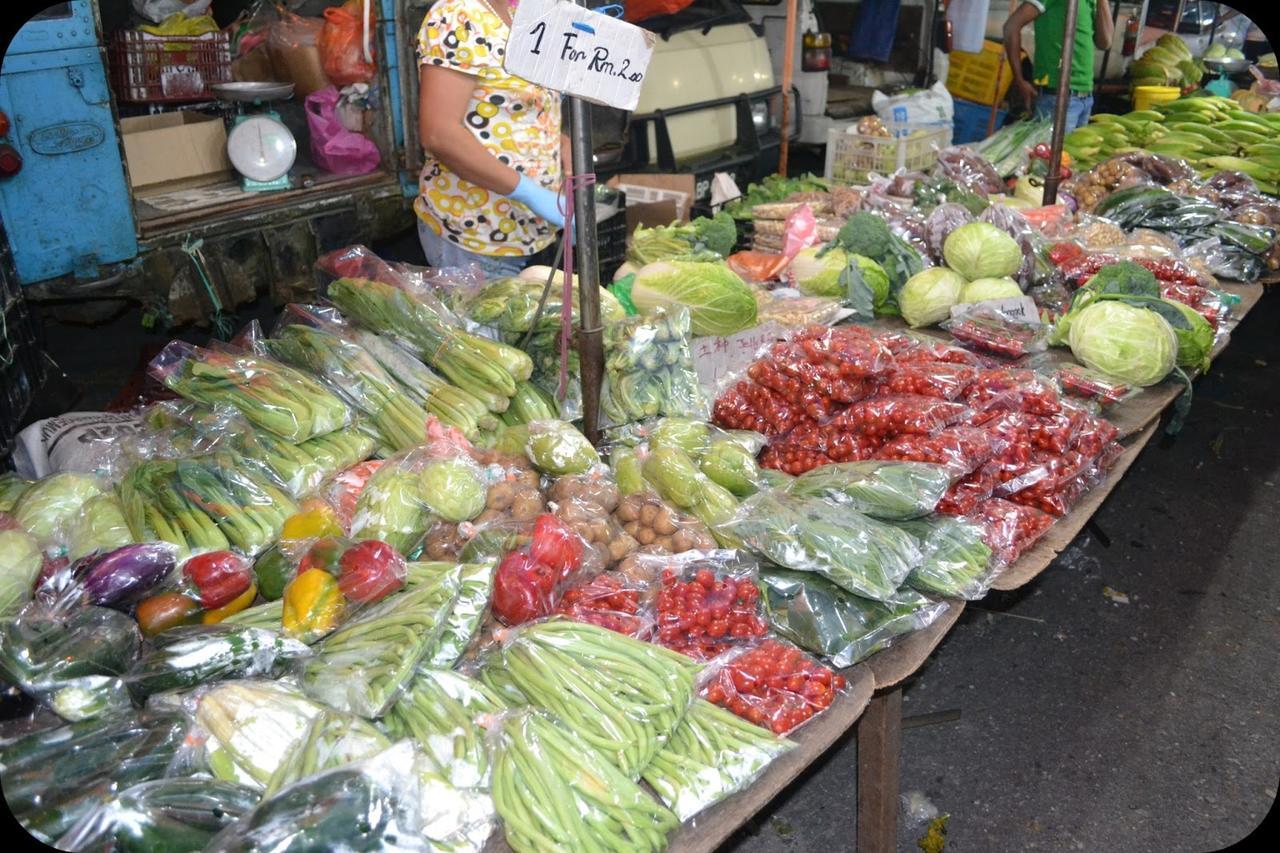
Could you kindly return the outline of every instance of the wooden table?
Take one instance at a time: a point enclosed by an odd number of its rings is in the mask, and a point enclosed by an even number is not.
[[[844,672],[851,689],[826,712],[801,728],[793,738],[800,746],[773,763],[755,784],[703,813],[671,838],[673,851],[712,851],[763,808],[853,725],[857,728],[857,850],[861,853],[891,853],[896,849],[900,770],[903,684],[916,672],[959,619],[965,602],[949,601],[949,606],[929,627],[897,639],[893,645]],[[1126,448],[1104,483],[1091,490],[1031,548],[994,581],[993,589],[1012,591],[1039,577],[1084,527],[1157,432],[1161,415],[1184,389],[1178,382],[1165,382],[1146,389],[1110,409],[1105,416],[1120,429],[1120,439]],[[1231,310],[1236,323],[1254,307],[1265,291],[1262,284],[1222,283],[1222,289],[1240,297],[1240,303]],[[1071,362],[1069,350],[1053,350],[1054,357]],[[876,321],[887,328],[902,328],[901,321]],[[1215,356],[1229,343],[1229,337],[1219,342]]]

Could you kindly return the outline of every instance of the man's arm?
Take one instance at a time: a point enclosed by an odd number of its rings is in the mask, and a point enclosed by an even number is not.
[[[1022,29],[1040,15],[1040,7],[1030,2],[1023,2],[1010,16],[1006,21],[1003,32],[1005,52],[1012,69],[1014,88],[1022,95],[1025,107],[1030,111],[1036,94],[1034,86],[1023,77],[1021,63],[1021,55],[1022,51],[1021,34]]]
[[[1114,33],[1114,23],[1112,19],[1112,12],[1108,0],[1098,0],[1094,20],[1094,43],[1097,48],[1103,50],[1109,49],[1113,41]]]

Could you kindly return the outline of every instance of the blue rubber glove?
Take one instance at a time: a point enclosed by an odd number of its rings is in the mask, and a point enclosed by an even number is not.
[[[559,194],[540,186],[537,182],[522,174],[516,187],[510,194],[509,198],[526,206],[536,215],[549,223],[556,228],[563,228],[564,218],[559,209]]]

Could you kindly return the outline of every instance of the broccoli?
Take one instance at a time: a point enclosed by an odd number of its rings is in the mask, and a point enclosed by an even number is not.
[[[700,217],[692,222],[696,242],[704,248],[726,257],[732,253],[737,243],[738,238],[736,222],[728,213],[721,211],[711,218]]]
[[[892,234],[884,220],[875,214],[863,211],[854,213],[840,229],[835,240],[843,249],[853,254],[862,255],[878,262],[883,262],[892,250]]]
[[[1161,293],[1160,285],[1152,272],[1146,268],[1132,261],[1121,261],[1103,266],[1085,283],[1087,288],[1099,294],[1108,293],[1155,297],[1159,297]]]
[[[651,228],[639,226],[632,235],[626,258],[637,265],[692,255],[701,255],[712,251],[720,258],[726,257],[733,252],[737,242],[737,227],[733,218],[722,211],[711,218],[701,217],[687,223],[679,223]]]

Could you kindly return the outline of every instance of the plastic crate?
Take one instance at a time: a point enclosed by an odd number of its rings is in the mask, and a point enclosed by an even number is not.
[[[946,87],[954,97],[989,106],[1003,100],[1012,82],[1012,70],[1004,51],[1003,44],[984,39],[982,52],[976,53],[953,51],[949,54],[949,66]]]
[[[618,269],[626,259],[626,247],[627,239],[626,194],[620,194],[617,212],[608,218],[597,222],[597,249],[598,265],[601,284],[608,285]]]
[[[988,127],[992,106],[957,99],[953,99],[954,116],[952,142],[957,145],[983,140],[988,136]],[[994,129],[999,129],[1003,124],[1008,111],[1004,109],[997,109]]]
[[[952,128],[949,124],[933,128],[921,128],[907,136],[891,138],[847,133],[838,128],[829,129],[826,155],[825,178],[840,183],[856,183],[865,181],[870,171],[887,176],[899,168],[925,171],[937,161],[938,151],[951,143]]]
[[[212,98],[211,85],[232,80],[230,43],[227,33],[222,31],[191,37],[158,37],[136,30],[120,30],[113,35],[109,54],[112,86],[118,101],[143,104],[195,102]]]

